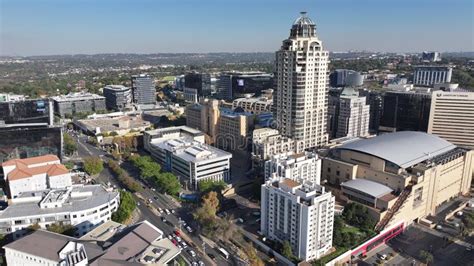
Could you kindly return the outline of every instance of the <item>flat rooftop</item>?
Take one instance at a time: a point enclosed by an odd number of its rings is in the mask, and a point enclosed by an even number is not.
[[[101,185],[93,185],[77,186],[77,185],[72,188],[71,194],[79,195],[73,197],[69,196],[64,202],[61,207],[55,208],[41,208],[39,204],[47,194],[48,190],[40,192],[26,192],[21,194],[19,198],[23,198],[25,201],[28,197],[32,197],[30,202],[17,202],[10,205],[7,208],[0,212],[0,220],[5,219],[12,219],[18,217],[35,217],[43,215],[59,213],[75,212],[84,211],[105,204],[119,196],[119,192],[114,191],[110,192],[106,191]]]
[[[58,102],[80,101],[81,100],[92,100],[105,99],[105,97],[96,94],[86,93],[69,93],[71,94],[56,96],[51,98],[55,101]]]
[[[101,132],[110,132],[120,130],[128,129],[132,129],[146,127],[150,126],[152,124],[149,122],[144,120],[139,116],[129,117],[131,116],[124,116],[120,117],[110,118],[86,119],[78,120],[77,122],[84,126],[87,130],[91,132],[95,132],[96,128],[100,128]],[[129,121],[129,125],[126,127],[119,127],[119,120],[124,120]]]
[[[188,162],[196,162],[209,160],[218,158],[222,158],[226,157],[231,158],[232,154],[214,147],[185,137],[182,137],[177,139],[166,140],[156,143],[152,143],[150,144],[161,149],[166,150],[172,152],[176,156]]]

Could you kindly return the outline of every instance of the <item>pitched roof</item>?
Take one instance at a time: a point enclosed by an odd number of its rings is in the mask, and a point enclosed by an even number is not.
[[[100,259],[119,260],[126,260],[137,255],[147,248],[152,242],[161,237],[163,233],[157,228],[147,221],[146,220],[134,226],[134,227],[130,232],[126,234],[119,240],[109,247],[106,252]]]
[[[54,233],[40,229],[9,244],[5,245],[5,248],[8,248],[44,258],[50,260],[60,262],[59,253],[70,241],[79,242],[77,239],[63,235]],[[84,246],[89,260],[93,259],[103,254],[103,250],[97,245],[85,242],[81,242]]]
[[[26,166],[36,164],[49,162],[53,161],[57,161],[60,159],[55,155],[50,154],[46,155],[34,157],[21,159],[13,159],[2,163],[2,166],[8,166],[21,164]]]
[[[48,165],[30,168],[22,168],[24,167],[17,168],[12,171],[7,175],[7,179],[8,181],[12,181],[30,177],[34,175],[42,174],[45,173],[49,176],[55,176],[69,173],[69,171],[64,165],[60,164],[54,164],[52,165]]]

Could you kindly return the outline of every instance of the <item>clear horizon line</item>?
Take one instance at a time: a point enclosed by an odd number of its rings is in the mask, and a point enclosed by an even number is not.
[[[229,51],[211,51],[209,52],[155,52],[151,53],[131,52],[113,52],[91,53],[75,53],[53,54],[43,54],[21,55],[0,55],[0,57],[35,57],[58,56],[68,56],[91,55],[89,56],[98,55],[144,55],[167,54],[237,54],[270,53],[274,53],[277,51],[256,51],[252,52],[240,51],[233,52]],[[470,51],[469,50],[453,51],[433,51],[429,50],[411,51],[384,51],[350,50],[345,51],[328,51],[331,53],[371,53],[400,54],[398,53],[412,54],[421,53],[427,51],[431,52],[450,53],[474,53],[474,50]]]

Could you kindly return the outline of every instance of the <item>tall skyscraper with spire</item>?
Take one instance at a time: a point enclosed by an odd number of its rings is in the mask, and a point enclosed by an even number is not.
[[[301,11],[301,15],[292,25],[289,38],[283,41],[281,48],[276,53],[276,89],[274,95],[274,116],[277,120],[279,130],[282,135],[293,139],[296,143],[296,151],[300,152],[306,149],[323,146],[328,142],[328,135],[326,131],[328,98],[328,52],[324,50],[321,40],[316,36],[316,25],[305,13]]]

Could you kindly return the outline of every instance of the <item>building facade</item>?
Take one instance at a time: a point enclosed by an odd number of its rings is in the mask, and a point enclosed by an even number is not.
[[[247,150],[251,133],[254,126],[254,115],[238,109],[233,110],[221,107],[219,107],[219,102],[216,100],[208,100],[206,99],[197,104],[187,106],[186,111],[186,121],[188,127],[197,129],[205,133],[208,137],[207,142],[225,150],[231,151],[238,150],[243,151]]]
[[[227,72],[221,74],[218,81],[217,88],[220,98],[227,100],[231,100],[235,99],[239,97],[245,97],[245,95],[250,94],[254,96],[260,96],[263,90],[272,89],[274,84],[273,75],[268,73],[258,72]]]
[[[133,103],[138,104],[155,104],[156,100],[156,92],[153,78],[151,76],[144,74],[134,75],[131,77],[132,91],[133,99]]]
[[[321,165],[321,160],[316,153],[308,152],[297,154],[290,152],[272,156],[269,160],[265,161],[264,176],[266,180],[269,180],[276,176],[293,180],[302,183],[306,180],[319,185],[320,181]]]
[[[106,265],[143,265],[147,264],[160,265],[167,265],[182,251],[168,239],[164,237],[164,233],[145,219],[139,223],[127,226],[110,221],[103,223],[95,228],[88,234],[80,238],[72,237],[43,230],[38,230],[5,246],[5,255],[8,265],[17,266],[29,265],[60,266],[82,266],[89,265],[93,266]]]
[[[330,81],[330,86],[333,87],[347,87],[345,86],[354,87],[363,85],[364,78],[360,73],[353,70],[343,69],[336,69],[335,71],[331,73],[329,77]]]
[[[44,125],[18,124],[12,124],[7,126],[0,126],[0,139],[7,140],[9,141],[0,141],[0,162],[6,161],[12,159],[17,159],[38,156],[49,154],[53,154],[61,158],[63,153],[63,130],[62,126],[55,127],[51,127]]]
[[[413,84],[419,86],[432,86],[435,84],[444,83],[448,83],[451,81],[452,73],[452,66],[415,66],[414,70],[413,79]]]
[[[429,120],[428,133],[436,135],[458,146],[474,149],[474,92],[451,92],[435,91],[432,96],[430,116]]]
[[[254,167],[264,167],[264,162],[269,159],[274,155],[290,152],[295,150],[295,142],[293,139],[285,137],[280,134],[278,130],[270,128],[262,128],[253,130],[252,139],[252,162]]]
[[[383,98],[383,94],[377,91],[373,91],[367,90],[363,89],[365,90],[359,90],[359,95],[364,96],[366,99],[366,104],[370,106],[369,125],[369,132],[372,133],[377,133],[379,129],[381,117],[383,112],[383,102],[384,104]]]
[[[429,52],[426,51],[422,52],[421,60],[423,61],[430,62],[437,62],[441,61],[441,53],[437,52]]]
[[[235,99],[232,103],[232,105],[234,109],[238,107],[242,108],[245,112],[248,112],[252,114],[258,114],[267,113],[272,111],[273,101],[272,99],[268,99],[267,97],[258,97],[260,98],[252,97],[244,97],[246,98],[241,98]]]
[[[199,98],[203,97],[207,97],[211,95],[211,75],[206,73],[202,73],[192,72],[193,73],[188,73],[184,76],[185,88],[188,88],[195,89]]]
[[[51,224],[60,223],[76,227],[76,235],[79,236],[83,235],[99,224],[110,220],[112,213],[117,210],[119,203],[119,193],[106,191],[101,185],[74,185],[66,188],[24,192],[18,197],[12,200],[12,203],[6,208],[0,211],[0,233],[5,234],[12,234],[14,239],[22,236],[28,232],[28,226],[37,224],[42,228],[47,229]]]
[[[199,182],[204,180],[223,181],[230,181],[230,161],[232,154],[213,147],[204,143],[203,133],[188,127],[177,127],[175,128],[169,128],[145,132],[144,140],[145,149],[161,164],[163,168],[174,173],[180,178],[181,182],[185,183],[190,189],[197,190],[199,186]]]
[[[276,86],[274,96],[275,118],[279,123],[278,128],[283,136],[293,138],[296,144],[296,150],[300,152],[306,149],[322,146],[328,142],[327,127],[327,100],[328,78],[328,52],[323,49],[322,42],[317,37],[315,23],[302,12],[301,16],[294,22],[288,39],[284,40],[280,50],[276,52]]]
[[[54,109],[56,114],[62,117],[69,116],[73,116],[76,114],[83,113],[81,114],[88,113],[97,112],[106,110],[105,97],[96,94],[86,93],[69,93],[71,94],[52,97],[54,104]]]
[[[366,104],[366,98],[359,95],[357,91],[349,87],[344,89],[338,97],[331,96],[329,97],[328,118],[328,132],[331,138],[354,137],[365,136],[369,135],[370,105]]]
[[[308,182],[301,184],[293,180],[284,178],[277,178],[267,181],[261,188],[261,226],[260,231],[271,240],[280,242],[289,241],[295,256],[302,260],[309,261],[318,259],[327,253],[332,247],[333,228],[335,199],[330,192],[326,192],[324,187]]]
[[[54,155],[45,155],[43,156],[33,157],[25,159],[14,159],[2,163],[4,178],[7,182],[10,198],[16,198],[24,192],[49,189],[64,188],[72,185],[72,180],[69,171],[65,166],[61,164],[59,158]]]
[[[349,142],[331,150],[328,157],[323,158],[322,169],[322,178],[331,184],[343,186],[342,194],[351,201],[356,201],[369,207],[369,212],[378,223],[375,229],[379,231],[401,222],[407,225],[411,223],[435,214],[439,206],[461,195],[469,192],[474,166],[474,151],[460,148],[436,136],[421,132],[405,131],[383,134],[375,137]]]
[[[130,107],[132,100],[132,91],[130,88],[120,85],[108,85],[103,88],[103,94],[105,98],[106,104],[106,109],[120,111]]]
[[[379,132],[413,131],[420,131],[427,132],[430,113],[431,101],[431,93],[415,92],[386,92],[383,96],[383,109],[379,125]]]
[[[23,99],[25,100],[0,102],[0,123],[9,124],[43,123],[49,125],[53,125],[53,102],[48,99],[37,99],[29,100]]]

